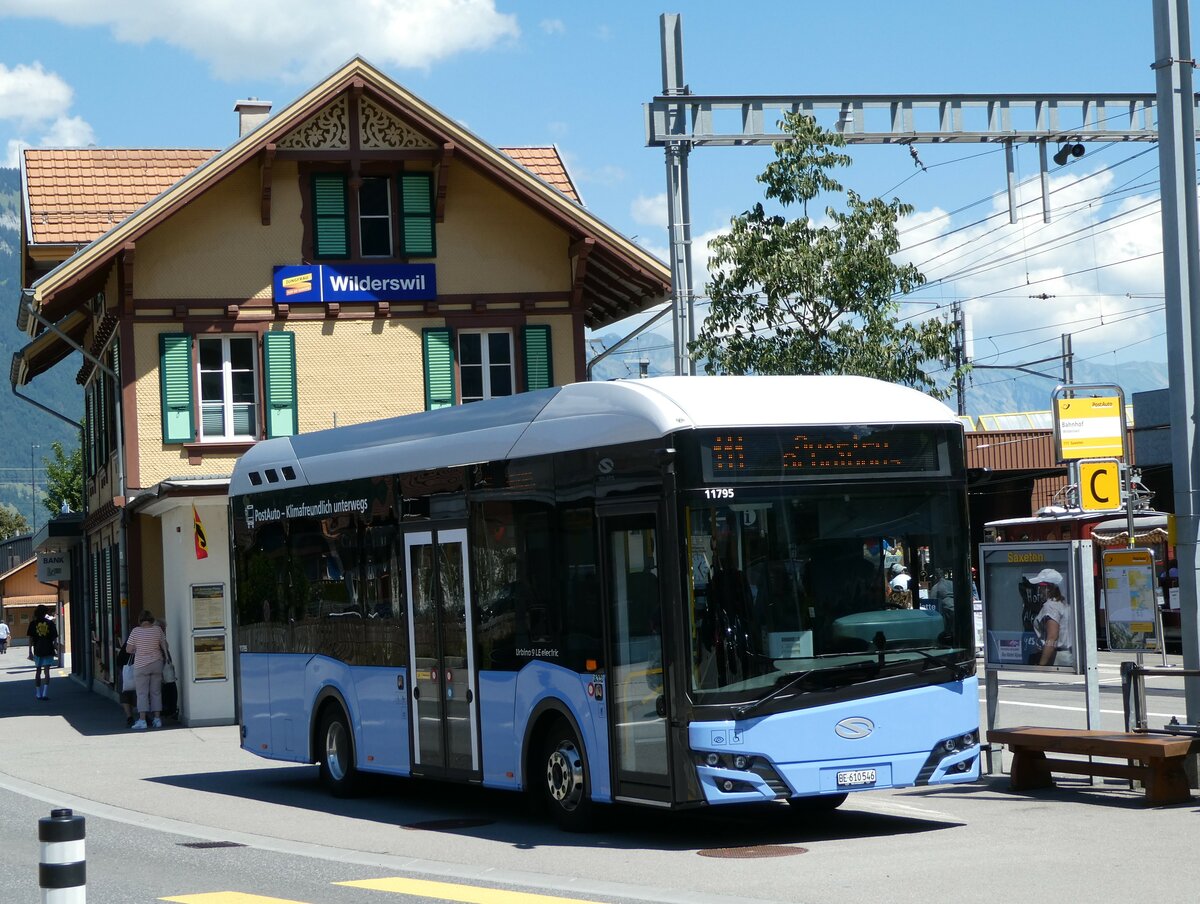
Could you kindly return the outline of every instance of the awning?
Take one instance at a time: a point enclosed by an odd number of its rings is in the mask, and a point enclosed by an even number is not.
[[[29,595],[27,596],[12,596],[4,597],[2,601],[4,608],[26,607],[40,605],[56,605],[58,601],[57,595]]]
[[[1152,543],[1164,543],[1168,541],[1168,514],[1159,512],[1135,513],[1133,545]],[[1119,517],[1100,522],[1093,527],[1092,538],[1102,546],[1129,546],[1128,517]]]
[[[41,527],[33,537],[32,544],[34,552],[57,552],[65,550],[81,542],[83,535],[83,513],[65,512],[54,516]]]
[[[10,381],[13,386],[27,385],[33,378],[50,369],[77,350],[56,331],[47,330],[14,354],[10,371]],[[80,309],[69,314],[55,326],[76,344],[81,344],[85,336],[90,317],[86,309]]]

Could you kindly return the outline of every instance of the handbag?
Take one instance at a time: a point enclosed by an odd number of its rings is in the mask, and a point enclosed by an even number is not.
[[[175,683],[177,679],[175,668],[171,659],[169,658],[164,661],[162,672],[162,679],[163,683]]]
[[[135,682],[135,671],[132,661],[123,666],[121,671],[122,691],[128,691],[133,689]]]

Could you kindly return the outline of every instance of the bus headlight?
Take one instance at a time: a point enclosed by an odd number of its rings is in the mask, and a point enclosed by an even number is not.
[[[930,753],[918,774],[915,785],[926,785],[944,758],[968,751],[979,744],[979,736],[976,729],[962,734],[943,739],[933,746]],[[947,774],[953,774],[969,772],[976,758],[971,757],[945,770]]]

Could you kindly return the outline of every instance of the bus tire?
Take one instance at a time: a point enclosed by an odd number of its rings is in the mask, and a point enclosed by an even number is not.
[[[317,739],[321,783],[336,797],[344,798],[353,796],[358,788],[358,773],[354,763],[354,753],[353,736],[341,706],[330,704],[322,712]]]
[[[840,807],[848,797],[847,793],[830,794],[789,798],[788,803],[797,815],[813,815],[831,812]]]
[[[594,820],[594,805],[590,798],[590,786],[582,747],[572,727],[563,719],[556,719],[550,726],[543,738],[542,753],[536,764],[535,782],[554,822],[565,831],[582,832],[591,830]]]

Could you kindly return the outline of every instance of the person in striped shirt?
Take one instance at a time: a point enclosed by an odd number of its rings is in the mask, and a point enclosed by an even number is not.
[[[133,655],[136,695],[139,718],[130,726],[134,730],[145,730],[148,726],[147,714],[152,716],[150,727],[161,728],[162,690],[162,669],[167,653],[167,642],[165,634],[156,623],[154,615],[148,610],[144,610],[139,617],[139,625],[131,630],[125,646],[126,650]]]

